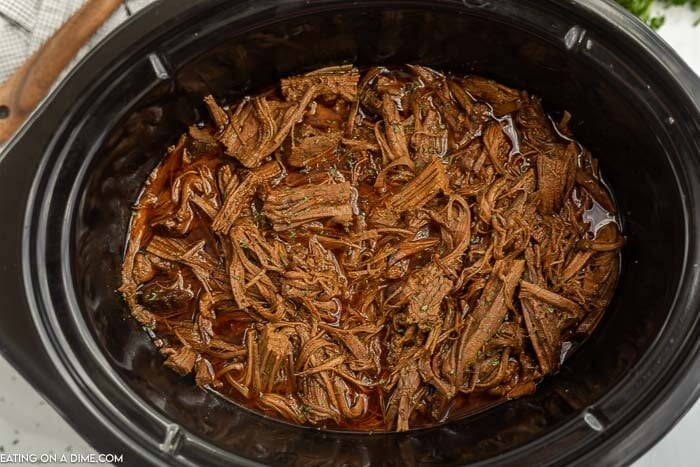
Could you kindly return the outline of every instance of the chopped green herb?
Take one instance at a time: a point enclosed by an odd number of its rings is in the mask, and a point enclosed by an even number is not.
[[[646,23],[653,27],[652,24],[653,19],[655,24],[659,22],[658,17],[651,17],[651,7],[655,0],[616,0],[619,4]]]
[[[657,29],[664,25],[665,17],[652,15],[651,8],[654,3],[654,0],[616,0],[620,5],[642,20],[652,28]],[[663,0],[664,7],[677,6],[689,5],[693,10],[700,8],[700,0]],[[700,17],[695,21],[694,26],[700,24]]]
[[[663,25],[665,21],[665,17],[663,16],[654,16],[656,17],[651,17],[648,21],[649,26],[654,30],[658,29]]]

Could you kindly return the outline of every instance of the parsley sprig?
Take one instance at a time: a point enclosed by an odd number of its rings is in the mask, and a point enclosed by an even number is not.
[[[655,0],[615,0],[621,5],[633,14],[641,19],[651,27],[657,29],[662,26],[665,20],[664,16],[651,14],[651,8]],[[700,0],[663,0],[664,7],[689,5],[693,10],[700,9]],[[700,19],[695,22],[696,26],[700,21]]]

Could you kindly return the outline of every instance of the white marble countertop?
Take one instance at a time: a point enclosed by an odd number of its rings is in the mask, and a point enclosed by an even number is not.
[[[0,453],[55,453],[59,455],[63,453],[74,453],[87,454],[95,451],[29,386],[5,360],[0,357]],[[680,467],[690,467],[698,465],[700,456],[700,403],[697,403],[685,416],[672,431],[653,448],[634,464],[635,467],[669,466]],[[663,12],[666,16],[666,23],[659,32],[693,68],[700,75],[700,26],[693,27],[694,20],[700,16],[700,12],[692,13],[680,7]]]

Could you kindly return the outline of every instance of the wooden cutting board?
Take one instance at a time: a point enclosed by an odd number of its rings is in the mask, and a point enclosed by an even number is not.
[[[0,86],[0,146],[4,144],[21,126],[50,90],[55,80],[90,38],[121,4],[123,0],[88,0],[80,9],[33,54],[26,61],[12,76]]]

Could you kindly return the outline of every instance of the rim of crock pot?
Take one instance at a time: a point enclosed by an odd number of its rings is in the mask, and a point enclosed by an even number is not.
[[[66,156],[73,133],[65,137],[66,125],[70,118],[66,118],[44,153],[53,155],[58,149],[57,158],[44,157],[35,177],[25,217],[24,229],[33,234],[26,237],[21,249],[33,260],[23,264],[25,284],[35,284],[40,292],[38,297],[27,286],[28,300],[40,336],[53,361],[84,407],[101,417],[107,429],[123,441],[153,449],[162,439],[146,440],[148,436],[127,420],[117,422],[109,419],[105,414],[118,415],[116,407],[99,392],[75,357],[63,333],[58,331],[61,327],[51,309],[50,287],[42,273],[44,253],[43,247],[46,233],[45,215],[50,205],[52,190],[62,161]],[[650,390],[663,386],[653,399],[647,399],[628,408],[628,417],[624,419],[628,424],[631,418],[644,420],[628,433],[622,433],[623,420],[615,420],[600,434],[590,434],[602,438],[596,447],[577,460],[583,460],[591,457],[605,445],[615,444],[618,450],[623,438],[630,438],[655,416],[667,428],[653,435],[648,433],[636,435],[635,439],[646,447],[658,440],[675,422],[698,396],[698,388],[690,376],[700,374],[700,362],[690,357],[697,355],[700,344],[694,343],[686,357],[673,371],[681,375],[663,384],[651,385]],[[588,2],[568,1],[594,17],[601,18],[620,29],[619,33],[644,44],[646,57],[651,60],[675,81],[689,100],[700,95],[700,84],[687,67],[661,39],[636,20],[622,32],[620,24],[629,22],[630,17],[606,0]],[[70,252],[64,247],[72,225],[73,211],[79,185],[76,180],[64,217],[61,254],[64,280],[70,306],[77,310],[78,306],[72,289]],[[71,315],[85,345],[98,360],[106,375],[116,381],[121,380],[105,358],[79,312]],[[697,226],[690,226],[688,203],[698,207],[698,193],[695,185],[695,199],[683,199],[684,204],[686,243],[685,247],[686,261],[693,253],[698,258],[698,245],[690,242],[691,229],[697,233]],[[149,29],[145,23],[149,13],[161,4],[150,7],[109,36],[111,40],[138,27]],[[165,417],[128,388],[123,393],[166,428],[171,424]],[[107,52],[100,46],[81,63],[47,102],[51,102],[94,55]],[[691,276],[692,268],[686,263],[678,288],[697,286],[698,271],[694,271],[695,281]],[[661,414],[660,407],[674,399],[685,408],[682,412],[675,410],[672,416]],[[553,438],[579,418],[575,416],[536,441],[541,442]],[[514,458],[532,443],[526,443],[498,457],[500,461]],[[682,396],[677,385],[671,392],[672,382],[690,380],[692,384],[686,384]],[[186,432],[187,440],[203,446],[209,444],[196,436]],[[222,455],[236,457],[241,463],[253,463],[216,446]],[[147,449],[139,454],[154,462],[159,458]],[[635,368],[647,365],[649,351],[637,363]],[[683,187],[682,178],[687,171],[680,172],[675,168],[677,182]],[[624,378],[612,388],[611,392],[619,391],[628,378]],[[641,449],[637,451],[618,458],[628,460],[638,455]],[[602,406],[606,402],[607,394],[595,405]],[[82,164],[78,181],[88,164]],[[448,6],[458,3],[449,1],[438,2]],[[415,1],[416,6],[425,6],[426,1]],[[270,2],[258,2],[261,10]],[[691,188],[693,182],[685,179],[685,186]],[[52,166],[48,181],[44,173]],[[671,309],[679,307],[678,296]],[[700,110],[696,104],[696,113],[700,119]],[[649,348],[654,348],[659,344],[656,340]],[[641,409],[629,417],[634,408]],[[378,1],[374,5],[390,3]],[[121,429],[128,426],[128,434]],[[354,2],[356,6],[367,2]],[[652,402],[663,400],[660,405]],[[92,146],[99,147],[98,140]],[[687,342],[677,348],[683,349]],[[302,14],[310,14],[307,9]]]

